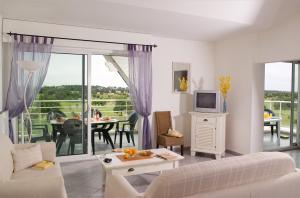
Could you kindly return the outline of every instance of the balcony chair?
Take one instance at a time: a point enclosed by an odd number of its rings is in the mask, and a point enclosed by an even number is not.
[[[69,119],[65,121],[63,125],[63,128],[65,132],[68,136],[70,140],[69,141],[68,151],[67,154],[69,154],[71,148],[71,152],[72,156],[74,153],[76,143],[77,144],[82,144],[83,146],[83,153],[86,153],[86,147],[87,143],[86,134],[86,130],[83,130],[84,125],[83,124],[81,120],[73,119]],[[84,131],[84,133],[82,132]]]
[[[116,128],[114,140],[114,145],[116,142],[117,135],[119,132],[120,136],[120,148],[122,148],[122,143],[123,133],[125,133],[127,138],[128,143],[130,143],[130,137],[134,146],[135,146],[134,137],[134,131],[138,118],[138,113],[136,112],[132,112],[129,116],[127,120],[121,121],[118,122]],[[122,124],[122,126],[120,129],[120,124]]]
[[[65,118],[67,117],[66,114],[61,111],[57,109],[52,109],[48,112],[47,116],[47,120],[49,120],[47,121],[54,120],[61,117]]]
[[[55,143],[56,141],[56,150],[57,154],[59,154],[62,144],[65,142],[67,135],[64,131],[63,129],[63,125],[61,124],[51,124],[52,126],[52,139]],[[48,122],[52,121],[50,120],[55,120],[58,118],[65,118],[67,117],[66,114],[61,111],[57,109],[52,109],[49,113],[48,111],[47,118]]]
[[[277,123],[275,122],[266,122],[265,121],[264,126],[270,126],[271,128],[271,134],[273,137],[274,131],[274,127],[276,127],[276,133],[278,138],[278,132]],[[268,109],[266,109],[265,107],[264,112],[266,112],[273,117],[277,116],[276,115],[272,110]]]
[[[32,128],[30,131],[30,122],[28,117],[25,117],[24,122],[25,127],[27,130],[28,135],[29,137],[31,133],[31,143],[34,143],[38,141],[43,141],[50,142],[51,138],[48,132],[48,128],[47,124],[32,124]],[[38,134],[33,132],[39,132]]]
[[[159,112],[155,112],[156,125],[157,133],[157,148],[159,148],[159,145],[164,146],[166,149],[169,145],[170,147],[170,149],[173,150],[173,146],[175,146],[180,145],[181,149],[181,155],[183,155],[184,141],[184,137],[171,137],[166,135],[169,129],[172,129],[172,127],[171,112],[169,111],[157,111]]]

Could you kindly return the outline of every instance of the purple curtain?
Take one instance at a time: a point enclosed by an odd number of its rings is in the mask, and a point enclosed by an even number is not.
[[[31,36],[17,35],[13,35],[13,39],[12,58],[11,67],[10,78],[5,107],[5,110],[9,110],[9,135],[10,139],[14,142],[14,134],[11,119],[21,114],[25,110],[24,103],[24,96],[25,83],[30,72],[26,71],[19,66],[19,61],[27,60],[28,61],[36,61],[40,64],[39,69],[32,74],[32,78],[29,82],[26,94],[27,106],[29,107],[32,103],[41,88],[47,73],[51,52],[52,47],[54,39],[52,38]]]
[[[150,125],[148,117],[151,113],[152,99],[152,46],[146,46],[134,45],[128,44],[129,64],[129,90],[136,112],[140,114],[143,118],[143,138],[142,145],[143,149],[148,149],[152,148]]]

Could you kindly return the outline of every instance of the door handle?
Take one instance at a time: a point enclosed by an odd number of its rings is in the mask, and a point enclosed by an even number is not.
[[[136,170],[134,168],[130,168],[129,167],[128,172],[132,172]]]
[[[203,121],[207,122],[209,120],[205,119]]]

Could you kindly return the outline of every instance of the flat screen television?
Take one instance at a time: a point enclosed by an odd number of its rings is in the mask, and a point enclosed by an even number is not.
[[[194,91],[194,101],[193,99],[194,107],[194,111],[199,112],[220,112],[220,92],[216,90],[198,90]]]

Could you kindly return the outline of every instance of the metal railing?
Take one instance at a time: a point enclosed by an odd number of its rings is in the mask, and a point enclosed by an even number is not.
[[[284,104],[288,104],[290,107],[291,102],[292,101],[282,101],[276,100],[278,101],[265,100],[264,103],[266,108],[271,109],[269,110],[274,110],[274,109],[279,111],[279,112],[278,116],[281,117],[282,117],[283,106]],[[275,108],[275,104],[277,104],[278,102],[279,106],[278,104],[279,108]],[[293,103],[297,105],[299,103],[296,101]],[[291,108],[289,107],[288,107],[289,110]]]
[[[42,122],[47,121],[47,114],[53,109],[58,109],[63,112],[68,116],[66,117],[71,117],[75,114],[82,115],[82,107],[83,103],[82,100],[35,100],[32,105],[29,109],[33,121],[38,123]],[[92,108],[100,110],[103,115],[120,119],[128,116],[128,114],[132,112],[133,106],[131,101],[128,97],[128,99],[92,99],[91,104],[92,104]],[[87,106],[87,101],[85,101],[85,106]]]
[[[49,125],[47,118],[48,113],[53,109],[57,109],[65,113],[68,118],[72,118],[76,114],[82,117],[82,107],[83,103],[82,100],[35,100],[29,109],[31,118],[34,124],[45,124]],[[133,106],[131,101],[128,97],[127,99],[91,99],[92,108],[100,110],[104,117],[110,117],[115,118],[119,120],[123,120],[127,119],[128,115],[133,111]],[[18,125],[19,137],[29,136],[28,135],[24,126],[24,121],[25,115],[22,113],[19,118]],[[87,108],[87,100],[85,100],[85,112]],[[24,137],[21,141],[24,142]]]

